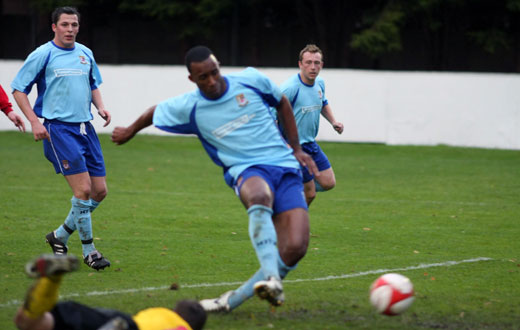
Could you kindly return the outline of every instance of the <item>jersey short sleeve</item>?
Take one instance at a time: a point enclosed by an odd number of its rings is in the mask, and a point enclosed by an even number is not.
[[[294,103],[297,97],[299,89],[299,83],[298,85],[299,78],[295,75],[289,79],[281,85],[281,89],[283,93],[288,99],[292,106],[294,107]]]
[[[48,43],[39,47],[30,54],[25,61],[22,67],[11,84],[11,88],[14,90],[20,91],[26,94],[29,94],[35,82],[37,82],[39,75],[41,75],[46,63],[50,60],[51,50]]]
[[[154,112],[153,120],[153,124],[157,127],[168,132],[186,134],[195,133],[195,128],[191,125],[190,120],[191,111],[193,110],[197,103],[197,93],[196,91],[170,98],[158,104]]]

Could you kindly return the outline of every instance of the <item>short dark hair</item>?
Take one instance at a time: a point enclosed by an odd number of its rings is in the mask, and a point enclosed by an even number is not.
[[[185,59],[185,63],[187,68],[190,73],[192,71],[191,70],[190,66],[192,62],[200,62],[204,61],[210,57],[213,53],[208,47],[204,46],[196,46],[192,48],[186,53]]]
[[[59,7],[54,10],[51,17],[52,21],[53,24],[57,24],[61,15],[63,14],[76,15],[78,19],[78,23],[80,20],[80,14],[78,10],[74,7],[67,6],[63,7]]]
[[[180,300],[177,304],[174,310],[177,314],[183,318],[190,326],[194,330],[199,330],[203,329],[205,323],[207,318],[207,313],[203,308],[198,301],[192,300]]]
[[[306,52],[314,53],[318,53],[322,55],[322,60],[323,58],[323,53],[321,49],[317,46],[314,44],[307,44],[300,52],[299,57],[299,61],[302,61],[303,57],[303,54]]]

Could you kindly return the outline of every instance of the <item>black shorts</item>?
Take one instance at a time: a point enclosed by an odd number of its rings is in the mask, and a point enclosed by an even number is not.
[[[138,330],[137,326],[130,315],[114,310],[99,308],[92,308],[72,301],[58,302],[53,309],[49,312],[53,315],[55,322],[54,330],[96,330],[114,318],[120,317],[126,320],[129,326],[129,330]]]

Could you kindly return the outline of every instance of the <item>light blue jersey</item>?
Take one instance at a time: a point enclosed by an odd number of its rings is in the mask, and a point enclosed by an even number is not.
[[[11,85],[12,89],[29,94],[34,83],[37,83],[38,96],[33,108],[38,118],[53,119],[65,122],[74,123],[86,122],[93,119],[91,109],[92,95],[91,91],[97,89],[102,82],[101,76],[91,50],[85,46],[76,42],[74,48],[61,48],[52,41],[39,47],[30,54]]]
[[[238,73],[224,76],[228,88],[221,97],[215,100],[208,99],[198,90],[171,98],[157,105],[154,114],[153,122],[155,126],[169,132],[185,134],[197,134],[205,149],[213,161],[224,169],[224,177],[228,185],[232,186],[242,171],[254,165],[269,165],[293,168],[299,169],[299,163],[293,155],[293,151],[286,143],[276,125],[275,120],[268,107],[277,107],[282,97],[280,89],[269,79],[254,68],[248,68]]]
[[[314,142],[318,133],[321,109],[328,104],[325,94],[325,83],[321,77],[316,77],[314,85],[307,85],[302,81],[299,73],[289,78],[281,87],[282,92],[286,95],[292,105],[299,135],[300,144]]]

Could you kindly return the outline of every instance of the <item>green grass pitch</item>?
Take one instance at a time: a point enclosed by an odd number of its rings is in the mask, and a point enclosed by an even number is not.
[[[253,298],[231,313],[209,316],[206,329],[425,329],[436,328],[459,329],[518,329],[520,322],[520,151],[458,148],[444,146],[426,147],[322,142],[321,146],[330,159],[336,174],[337,185],[334,190],[319,194],[311,207],[311,242],[306,256],[285,281],[286,304],[274,310],[263,301]],[[185,298],[210,298],[234,288],[257,270],[258,264],[248,237],[246,212],[230,188],[225,185],[221,170],[211,162],[198,141],[191,137],[138,135],[126,145],[114,146],[107,135],[100,135],[107,167],[108,196],[93,214],[95,245],[113,264],[104,271],[96,272],[82,264],[80,270],[67,276],[61,288],[62,299],[73,299],[86,304],[119,309],[131,313],[150,306],[173,306],[177,300]],[[43,155],[41,143],[34,142],[31,134],[0,132],[0,329],[14,329],[12,318],[32,281],[23,274],[24,263],[41,253],[50,253],[43,236],[62,223],[70,207],[71,192],[64,179],[55,173]],[[368,302],[368,287],[379,273],[394,270],[409,277],[415,286],[416,300],[410,309],[400,316],[390,317],[376,314]],[[69,242],[70,252],[79,255],[81,251],[78,235],[74,234]],[[172,284],[179,285],[177,290],[169,289]]]

